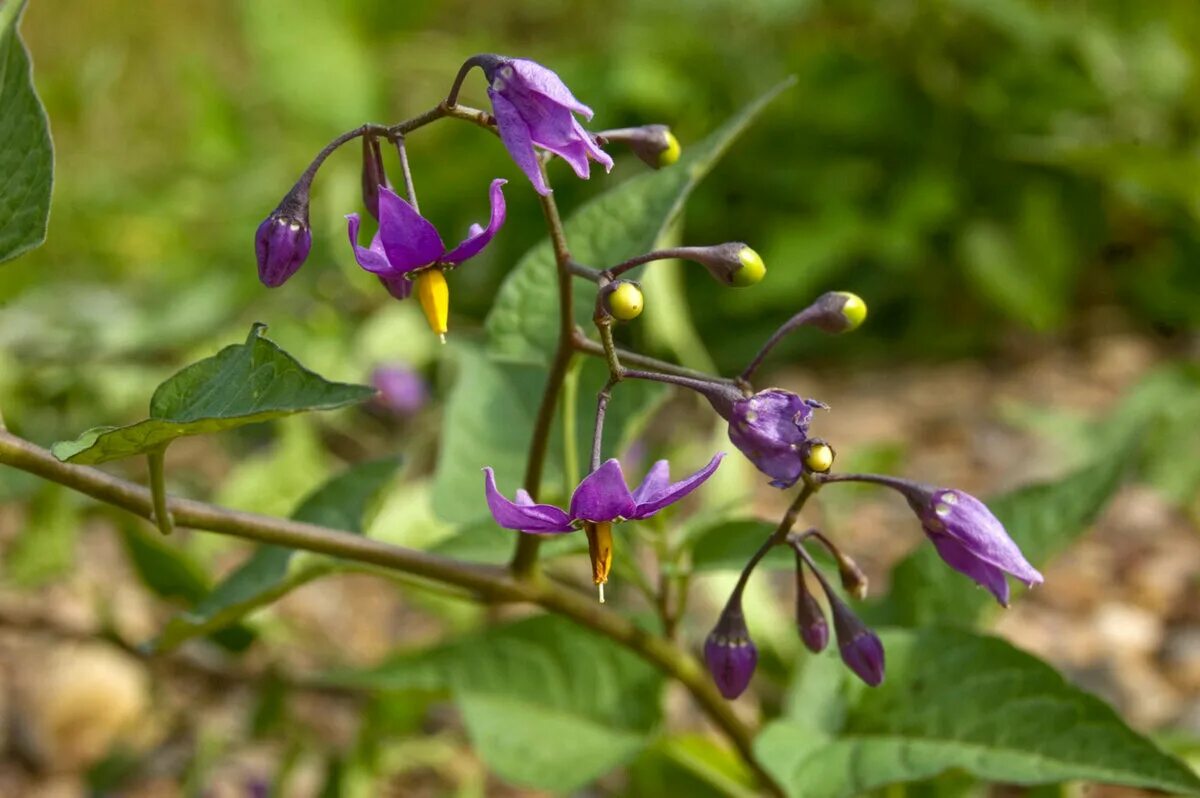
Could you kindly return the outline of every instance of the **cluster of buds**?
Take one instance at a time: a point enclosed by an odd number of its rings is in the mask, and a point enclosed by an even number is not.
[[[672,384],[700,393],[728,426],[729,441],[779,490],[804,485],[778,528],[747,563],[702,651],[720,694],[733,700],[748,687],[759,659],[742,610],[742,593],[752,572],[767,551],[778,544],[794,548],[796,565],[796,625],[801,642],[814,653],[826,648],[832,627],[843,662],[864,682],[875,687],[884,679],[884,650],[879,638],[850,609],[805,548],[815,540],[833,556],[844,592],[856,600],[865,598],[868,581],[860,568],[827,537],[814,529],[799,535],[791,530],[806,499],[825,484],[852,481],[880,484],[904,495],[942,560],[1008,604],[1008,574],[1030,586],[1042,580],[985,505],[967,494],[881,475],[832,473],[836,454],[828,442],[809,434],[816,410],[828,410],[823,402],[775,387],[755,389],[752,379],[769,352],[785,337],[803,327],[835,335],[858,329],[868,314],[862,298],[843,290],[825,293],[784,323],[734,379],[708,375],[616,349],[612,327],[638,319],[647,300],[638,282],[623,275],[651,262],[677,259],[699,264],[721,285],[744,289],[762,283],[768,270],[758,253],[743,242],[659,249],[601,269],[571,261],[562,239],[556,239],[560,279],[580,278],[594,282],[596,342],[579,332],[559,345],[606,358],[611,379],[598,396],[590,472],[577,484],[566,507],[537,501],[538,484],[526,484],[511,501],[499,490],[493,468],[484,468],[484,495],[498,526],[538,536],[583,531],[587,536],[592,578],[602,603],[613,562],[614,524],[650,518],[698,489],[718,468],[724,452],[681,481],[672,482],[667,460],[655,462],[637,488],[630,491],[618,460],[602,458],[604,417],[612,388],[626,379],[643,379]],[[416,295],[432,330],[444,340],[449,328],[449,289],[445,274],[481,253],[501,230],[507,217],[502,178],[490,181],[490,213],[487,225],[473,224],[457,247],[447,247],[435,226],[421,215],[405,149],[405,134],[446,115],[470,120],[496,134],[557,224],[546,167],[553,157],[563,160],[580,179],[588,179],[592,161],[611,171],[614,162],[601,146],[620,142],[653,169],[668,167],[680,159],[680,143],[663,124],[588,133],[580,121],[594,117],[554,72],[529,60],[481,54],[465,61],[446,99],[429,113],[392,127],[368,125],[339,137],[324,148],[256,233],[259,278],[270,287],[279,286],[297,272],[311,249],[308,203],[314,175],[331,152],[356,137],[362,140],[362,200],[378,227],[367,246],[360,245],[361,215],[347,213],[348,237],[357,265],[376,276],[396,300]],[[399,408],[419,407],[425,398],[397,373],[380,372],[377,377],[383,400]],[[476,67],[485,75],[493,113],[460,108],[456,96],[467,74]],[[394,189],[384,164],[383,141],[395,146],[403,179],[402,191]],[[809,571],[824,597],[826,609],[809,588]],[[622,357],[647,369],[626,368]]]

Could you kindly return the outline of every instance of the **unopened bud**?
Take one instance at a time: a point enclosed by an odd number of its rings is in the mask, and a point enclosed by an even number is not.
[[[796,579],[797,583],[796,616],[797,629],[805,646],[815,654],[824,650],[829,641],[829,628],[824,613],[815,598],[807,587],[801,558],[797,556]]]
[[[858,295],[848,292],[837,291],[824,293],[808,307],[795,316],[785,327],[794,328],[802,325],[814,327],[828,333],[835,334],[852,331],[858,328],[867,317],[867,308],[865,303]]]
[[[835,451],[823,439],[813,438],[806,441],[803,445],[802,461],[807,471],[811,473],[827,473],[833,465],[836,455]]]
[[[740,594],[730,598],[716,625],[705,641],[704,654],[707,667],[722,696],[730,700],[735,699],[742,694],[750,682],[757,665],[758,652],[749,635],[742,610]]]
[[[627,321],[637,318],[642,312],[644,307],[644,295],[635,282],[621,280],[611,283],[603,289],[602,300],[604,306],[608,313],[618,320]]]
[[[378,220],[379,191],[380,187],[390,187],[384,167],[379,140],[373,136],[363,136],[362,191],[364,204],[370,214]]]
[[[678,161],[681,154],[681,148],[678,141],[666,125],[655,124],[638,127],[604,131],[596,135],[604,141],[623,143],[629,147],[638,158],[654,169],[671,165]]]
[[[303,215],[290,213],[279,208],[260,224],[256,232],[255,245],[259,276],[262,283],[269,287],[279,287],[297,272],[306,259],[311,248],[312,238],[307,216],[307,204],[303,209]]]
[[[742,242],[732,242],[718,245],[699,247],[686,247],[677,249],[679,256],[702,264],[717,281],[725,285],[736,287],[747,287],[760,282],[765,275],[766,267],[761,257],[752,249]]]
[[[844,663],[869,686],[877,686],[883,681],[885,669],[885,658],[883,646],[876,634],[864,624],[832,590],[827,591],[840,653]]]
[[[837,562],[842,586],[851,596],[858,600],[863,600],[868,596],[869,580],[865,574],[851,558],[839,551],[837,555]]]

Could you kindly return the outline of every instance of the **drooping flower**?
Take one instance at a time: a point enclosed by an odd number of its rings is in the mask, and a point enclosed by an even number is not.
[[[727,699],[732,700],[740,696],[748,685],[756,668],[758,657],[757,649],[750,637],[742,609],[740,591],[735,591],[722,613],[716,625],[706,639],[704,646],[704,656],[707,667],[722,696]]]
[[[488,91],[501,140],[519,167],[527,176],[539,194],[546,195],[550,193],[540,168],[534,147],[538,146],[561,157],[581,179],[588,179],[590,172],[589,157],[610,171],[614,162],[596,143],[595,138],[581,126],[573,114],[579,114],[587,120],[592,119],[593,111],[578,101],[556,73],[530,60],[495,57],[480,62],[490,84]]]
[[[780,488],[792,487],[805,471],[804,456],[810,422],[815,408],[828,408],[822,403],[812,399],[804,399],[793,393],[779,389],[771,388],[734,402],[726,409],[714,402],[714,406],[729,422],[729,439],[758,469],[772,478],[771,485]]]
[[[1010,574],[1028,586],[1043,582],[1043,577],[1025,558],[1016,544],[1009,536],[1001,523],[982,502],[965,492],[918,485],[904,493],[921,522],[924,530],[940,556],[948,565],[972,579],[992,593],[1001,605],[1008,606],[1010,591],[1005,574]]]
[[[660,459],[653,465],[639,486],[631,492],[628,488],[619,461],[611,458],[582,480],[573,493],[567,510],[548,504],[535,503],[526,490],[518,489],[515,502],[508,500],[497,488],[493,469],[485,467],[485,490],[488,505],[495,521],[502,527],[531,534],[561,534],[583,529],[587,535],[595,585],[602,585],[607,582],[612,560],[612,525],[623,521],[646,519],[692,492],[715,472],[725,453],[717,453],[704,468],[678,482],[671,483],[668,462]]]
[[[443,270],[455,267],[478,254],[491,240],[504,223],[506,209],[502,188],[506,180],[492,180],[490,191],[491,215],[487,228],[472,224],[466,239],[451,251],[447,249],[435,227],[418,213],[408,202],[384,185],[378,187],[379,229],[367,249],[358,245],[360,217],[354,213],[347,215],[349,236],[357,262],[364,269],[378,276],[392,295],[400,299],[406,298],[415,286],[419,300],[432,329],[443,338],[448,328],[448,289]]]

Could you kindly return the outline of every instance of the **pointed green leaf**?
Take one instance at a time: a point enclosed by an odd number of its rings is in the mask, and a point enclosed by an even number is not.
[[[805,705],[765,729],[754,746],[765,767],[782,783],[789,795],[811,798],[837,798],[856,795],[887,785],[928,778],[951,769],[961,769],[984,779],[1020,784],[1044,784],[1076,779],[1162,790],[1173,794],[1200,795],[1200,778],[1186,766],[1134,731],[1104,702],[1069,685],[1051,667],[1001,640],[959,630],[919,630],[892,630],[881,634],[887,653],[887,678],[877,690],[854,683],[838,728],[830,728],[807,721]]]
[[[155,643],[156,650],[170,650],[191,638],[225,628],[257,609],[271,603],[295,588],[329,572],[334,561],[318,558],[308,561],[303,569],[293,567],[294,549],[272,545],[264,545],[211,591],[192,598],[196,603],[192,609],[171,619]],[[373,501],[392,480],[399,465],[399,458],[388,458],[354,466],[330,480],[307,497],[293,515],[293,519],[358,534],[363,532],[363,519]]]
[[[777,85],[748,105],[705,140],[686,150],[684,156],[673,166],[633,177],[581,207],[565,221],[565,231],[574,259],[602,269],[653,249],[656,243],[677,218],[691,192],[765,107],[794,82],[791,78]],[[553,253],[548,239],[528,251],[504,280],[486,323],[490,344],[489,353],[501,359],[532,364],[546,364],[554,350],[557,331],[557,283]],[[580,324],[587,324],[592,316],[594,298],[584,291],[577,291],[575,313]]]
[[[0,3],[0,110],[0,192],[0,263],[13,258],[41,244],[45,237],[51,197],[53,168],[53,152],[46,113],[33,85],[30,59],[16,28],[25,3],[17,0]]]
[[[660,718],[661,675],[636,655],[562,618],[540,615],[426,651],[400,655],[371,670],[338,674],[333,680],[360,688],[386,690],[450,690],[455,696],[475,748],[497,775],[513,783],[566,794],[629,760],[646,745]]]
[[[183,368],[157,388],[150,402],[150,419],[123,427],[100,427],[89,430],[73,441],[54,443],[52,453],[62,461],[84,464],[95,464],[144,453],[165,446],[179,437],[216,432],[306,411],[333,409],[364,401],[374,394],[373,387],[331,382],[308,370],[269,339],[262,337],[266,325],[255,324],[244,344],[227,346],[215,355]]]

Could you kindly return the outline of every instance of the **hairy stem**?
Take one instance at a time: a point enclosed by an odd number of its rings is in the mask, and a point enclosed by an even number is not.
[[[779,789],[754,759],[751,730],[739,720],[715,688],[697,660],[687,652],[595,603],[591,598],[544,579],[528,580],[516,578],[504,568],[466,563],[454,559],[384,543],[352,533],[303,522],[226,509],[206,503],[176,498],[165,498],[166,508],[180,526],[271,544],[317,552],[377,566],[460,587],[491,601],[532,603],[596,631],[631,650],[686,687],[712,721],[726,734],[769,789],[778,794]],[[0,431],[0,464],[7,465],[57,483],[148,520],[154,517],[154,502],[150,490],[94,468],[63,463],[46,450],[7,432]]]

